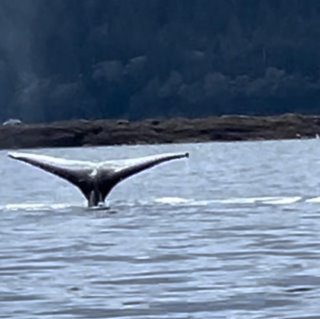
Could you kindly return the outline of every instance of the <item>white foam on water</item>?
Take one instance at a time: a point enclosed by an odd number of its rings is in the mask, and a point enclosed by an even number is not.
[[[320,203],[320,197],[316,197],[308,199],[305,201],[308,203]]]
[[[154,203],[158,204],[176,206],[196,206],[221,205],[250,205],[257,204],[280,205],[287,205],[295,203],[302,200],[302,196],[276,196],[254,197],[233,198],[217,199],[198,199],[179,197],[161,197],[153,199],[154,200],[128,202],[108,202],[104,205],[87,208],[90,210],[103,210],[112,208],[114,206],[122,206],[129,207],[149,205]],[[79,207],[86,208],[86,203],[78,203],[12,203],[0,206],[0,210],[4,211],[17,211],[21,210],[30,211],[43,211],[62,210],[69,209],[73,207]],[[305,202],[314,203],[320,203],[320,197],[316,197],[314,198],[306,199]]]
[[[193,201],[194,200],[185,198],[177,197],[159,197],[161,198],[156,198],[154,201],[158,203],[172,205],[174,205],[189,204],[193,202]]]
[[[209,204],[244,205],[257,204],[282,205],[292,204],[301,200],[303,198],[300,196],[266,196],[264,197],[255,197],[233,198],[220,199],[202,200],[198,200],[190,198],[174,197],[166,197],[156,198],[154,201],[161,204],[171,205],[206,206],[211,205]],[[318,200],[320,204],[320,196]]]
[[[153,200],[158,204],[168,205],[175,206],[207,206],[211,204],[219,203],[222,201],[216,200],[198,200],[190,198],[174,197],[160,197]]]
[[[0,205],[0,210],[13,211],[17,211],[21,210],[28,211],[40,211],[49,210],[47,211],[54,210],[59,210],[66,209],[77,206],[77,204],[54,203],[53,204],[49,203],[48,203],[12,203],[1,206]]]
[[[233,204],[233,205],[237,204],[241,205],[242,204],[257,204],[255,203],[268,204],[279,205],[290,204],[295,203],[301,200],[303,198],[300,196],[285,196],[287,197],[279,196],[266,196],[264,197],[253,197],[237,198],[233,198],[218,200],[214,201],[217,203],[226,204]]]
[[[283,205],[292,204],[297,202],[301,200],[303,198],[300,196],[293,196],[291,197],[280,197],[277,199],[267,200],[262,203],[266,204],[279,205]]]
[[[216,200],[217,203],[228,204],[252,204],[258,202],[256,201],[261,201],[265,199],[266,198],[258,197],[249,197],[247,198],[231,198],[219,200]]]

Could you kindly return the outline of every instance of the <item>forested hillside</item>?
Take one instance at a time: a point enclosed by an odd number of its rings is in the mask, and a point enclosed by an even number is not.
[[[149,117],[171,117],[175,116],[198,117],[223,114],[250,114],[261,115],[291,112],[308,113],[320,113],[320,1],[316,0],[25,0],[0,0],[0,119],[4,120],[10,117],[17,117],[27,122],[48,122],[56,120],[80,118],[118,118],[139,119]]]

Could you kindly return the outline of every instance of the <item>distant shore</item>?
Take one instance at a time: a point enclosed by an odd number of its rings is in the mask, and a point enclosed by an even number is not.
[[[49,147],[70,147],[89,146],[147,144],[222,141],[269,140],[303,138],[313,138],[320,135],[320,116],[308,116],[296,114],[286,114],[279,116],[224,116],[193,119],[184,118],[160,119],[148,119],[139,121],[117,120],[75,120],[42,124],[30,124],[4,125],[0,126],[0,149],[32,148]]]

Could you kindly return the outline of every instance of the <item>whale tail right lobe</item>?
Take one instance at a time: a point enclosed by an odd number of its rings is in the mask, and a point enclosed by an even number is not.
[[[130,160],[125,160],[123,166],[115,170],[114,175],[119,181],[119,182],[127,178],[146,170],[163,163],[177,159],[185,158],[189,157],[189,153],[169,153],[167,154],[155,155],[138,158]]]

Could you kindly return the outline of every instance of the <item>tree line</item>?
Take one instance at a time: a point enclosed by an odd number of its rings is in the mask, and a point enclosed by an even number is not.
[[[45,122],[81,118],[117,118],[140,119],[150,117],[172,117],[176,116],[199,117],[211,115],[232,114],[265,115],[291,112],[308,113],[318,113],[320,92],[320,2],[316,0],[115,0],[30,0],[22,2],[18,0],[1,0],[0,5],[0,119],[18,117],[27,122]]]

